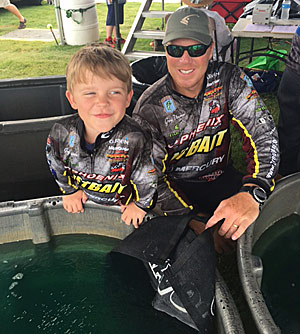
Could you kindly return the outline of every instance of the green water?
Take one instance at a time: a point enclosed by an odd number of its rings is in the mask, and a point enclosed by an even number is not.
[[[277,222],[264,233],[255,245],[253,253],[261,257],[263,262],[263,270],[262,291],[269,310],[275,322],[281,329],[283,334],[292,333],[300,333],[300,216],[294,214]]]
[[[30,242],[24,242],[0,245],[0,333],[7,334],[61,333],[69,334],[73,333],[134,334],[153,334],[160,333],[185,334],[196,333],[191,328],[164,314],[153,309],[151,303],[155,293],[150,284],[142,263],[121,255],[112,256],[108,254],[118,241],[110,238],[94,236],[73,235],[54,238],[51,243],[35,246]]]

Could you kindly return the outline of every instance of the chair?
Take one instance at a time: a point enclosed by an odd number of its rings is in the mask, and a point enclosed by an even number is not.
[[[248,0],[215,0],[209,7],[209,9],[218,13],[224,18],[226,23],[235,23],[239,20],[238,19],[243,12],[243,10],[244,6],[250,2],[252,2]]]

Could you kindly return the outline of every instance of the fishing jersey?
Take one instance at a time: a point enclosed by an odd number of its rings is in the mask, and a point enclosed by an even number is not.
[[[157,174],[152,162],[151,151],[151,141],[136,122],[127,115],[109,132],[100,134],[96,140],[94,149],[90,152],[85,148],[84,131],[84,125],[77,113],[59,122],[54,124],[47,139],[46,153],[50,169],[63,194],[71,194],[80,189],[84,191],[90,200],[100,204],[109,205],[121,204],[126,205],[133,200],[137,206],[145,210],[153,206],[155,197],[157,185]]]
[[[181,95],[172,89],[170,74],[166,75],[147,89],[140,98],[134,109],[133,116],[141,125],[151,133],[153,141],[153,155],[156,168],[159,174],[158,185],[158,203],[164,213],[175,214],[181,214],[186,213],[193,209],[184,196],[176,187],[176,180],[199,182],[210,182],[217,179],[231,162],[230,155],[230,121],[236,127],[242,138],[242,148],[246,154],[247,166],[247,174],[243,179],[243,183],[253,183],[259,185],[269,193],[273,190],[274,184],[273,179],[277,172],[279,161],[279,152],[277,131],[271,115],[255,90],[251,81],[241,69],[234,65],[227,63],[210,62],[206,74],[202,90],[196,98],[189,98]]]

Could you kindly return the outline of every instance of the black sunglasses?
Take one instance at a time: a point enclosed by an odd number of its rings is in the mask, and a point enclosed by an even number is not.
[[[167,53],[171,56],[177,58],[179,58],[183,56],[185,50],[187,50],[188,53],[190,57],[199,57],[205,54],[207,50],[210,46],[212,44],[207,45],[199,44],[195,44],[197,45],[192,45],[184,47],[184,46],[171,45],[167,45],[166,48]]]

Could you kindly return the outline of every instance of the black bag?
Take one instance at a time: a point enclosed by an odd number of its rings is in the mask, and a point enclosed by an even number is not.
[[[270,70],[266,71],[262,70],[261,71],[257,70],[249,70],[245,69],[245,73],[249,76],[252,82],[254,87],[258,93],[269,93],[276,92],[279,86],[280,81],[282,74],[275,71]]]
[[[149,274],[153,287],[157,292],[153,302],[153,307],[170,315],[196,329],[201,333],[215,333],[216,327],[214,310],[215,306],[215,268],[216,264],[214,246],[211,232],[208,230],[197,236],[188,226],[189,221],[195,217],[189,216],[179,216],[157,217],[143,224],[120,243],[113,251],[132,256],[143,261]]]

